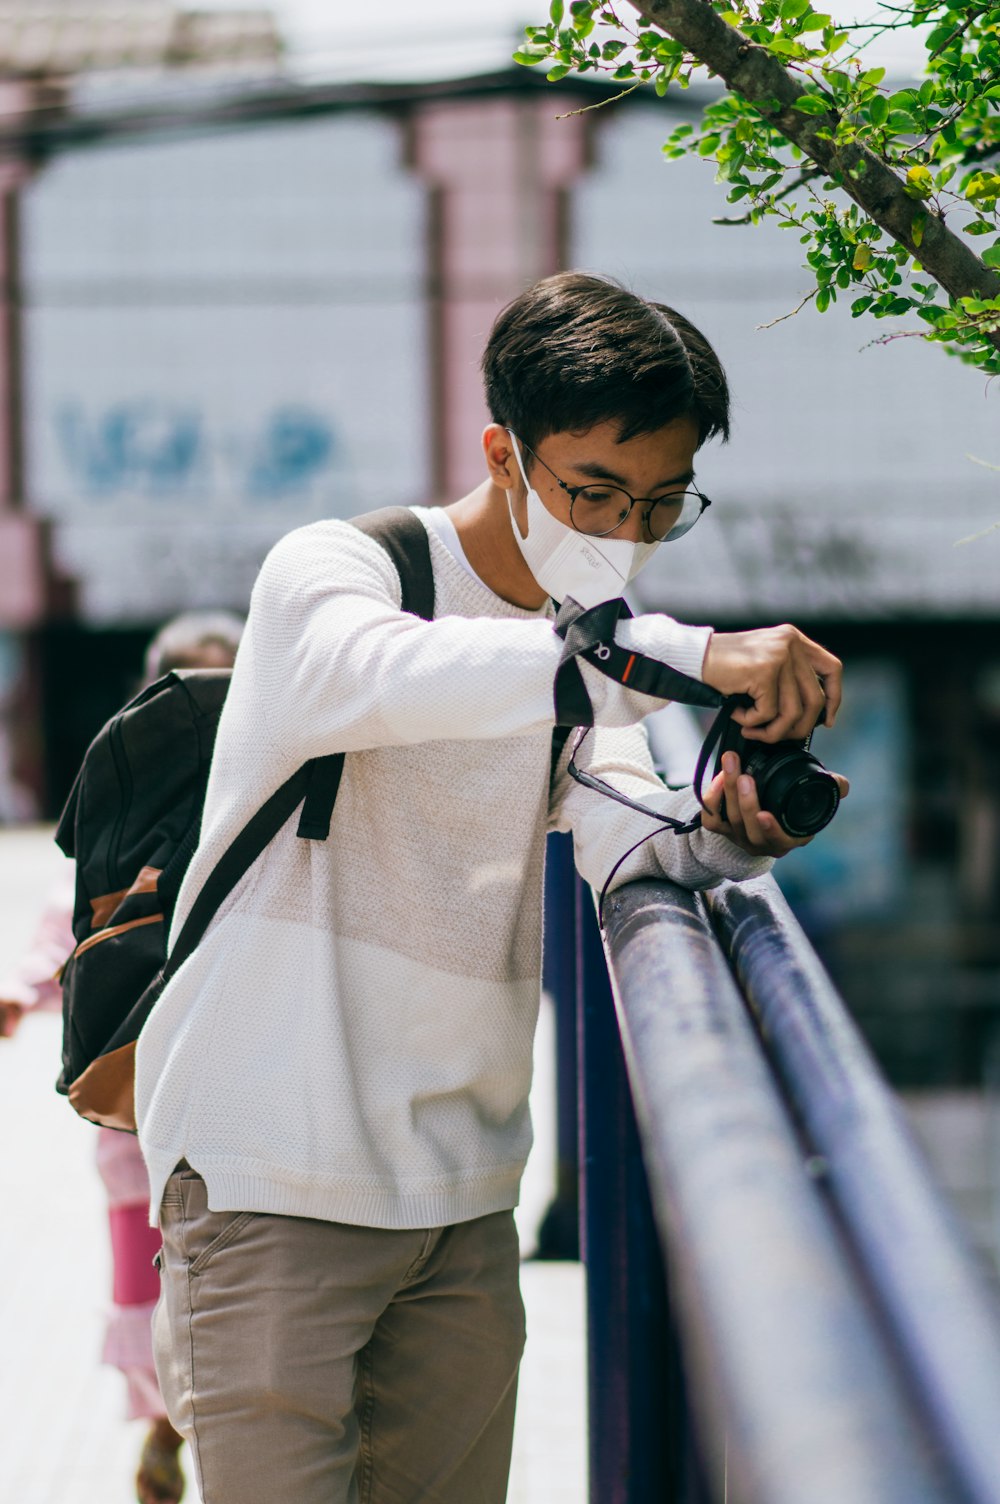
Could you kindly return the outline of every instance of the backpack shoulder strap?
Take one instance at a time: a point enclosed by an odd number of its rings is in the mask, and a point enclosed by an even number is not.
[[[413,511],[404,507],[382,509],[350,520],[353,525],[378,541],[389,555],[400,578],[402,593],[401,610],[429,621],[433,619],[435,600],[433,571],[427,530]]]
[[[435,600],[433,570],[427,531],[418,517],[408,507],[387,508],[352,519],[352,524],[379,543],[388,554],[398,573],[401,585],[401,610],[429,621],[433,618]],[[310,762],[306,794],[297,830],[300,839],[327,840],[344,764],[343,754],[335,754]]]
[[[219,859],[200,890],[187,916],[162,972],[158,985],[163,986],[194,951],[222,903],[282,827],[301,801],[307,785],[310,763],[306,763],[272,794],[244,827]]]
[[[343,752],[306,762],[265,802],[222,855],[197,895],[170,954],[160,982],[161,987],[193,952],[221,904],[275,836],[301,802],[303,807],[296,834],[307,839],[326,840],[344,766]],[[403,610],[430,620],[434,609],[434,579],[427,532],[417,516],[407,508],[389,508],[354,519],[354,525],[375,538],[390,556],[400,576]]]

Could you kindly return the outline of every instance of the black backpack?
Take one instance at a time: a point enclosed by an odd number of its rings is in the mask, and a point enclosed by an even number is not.
[[[197,946],[222,902],[297,808],[302,807],[296,835],[309,840],[326,840],[344,763],[344,753],[311,760],[290,777],[254,815],[209,873],[167,958],[167,936],[181,883],[196,847],[215,735],[231,677],[228,669],[172,671],[137,695],[99,732],[87,752],[59,822],[56,839],[63,852],[77,862],[73,930],[77,944],[61,973],[64,1021],[62,1067],[57,1088],[83,1117],[101,1125],[134,1131],[133,1085],[135,1044],[143,1024],[168,980]],[[389,508],[353,521],[387,550],[401,578],[403,610],[430,621],[434,614],[434,583],[427,533],[419,519],[406,508]]]

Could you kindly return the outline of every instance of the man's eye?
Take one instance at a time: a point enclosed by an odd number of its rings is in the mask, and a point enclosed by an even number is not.
[[[604,505],[610,502],[623,500],[621,493],[612,488],[608,489],[589,487],[578,492],[579,499],[587,503],[597,505]]]

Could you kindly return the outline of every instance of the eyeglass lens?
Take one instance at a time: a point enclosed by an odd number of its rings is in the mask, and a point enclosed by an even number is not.
[[[632,500],[627,493],[613,486],[585,487],[576,493],[571,506],[571,522],[578,531],[594,536],[603,536],[615,530],[629,514]],[[697,492],[685,492],[666,497],[651,504],[640,503],[651,537],[658,541],[673,541],[688,532],[700,518],[706,503]]]

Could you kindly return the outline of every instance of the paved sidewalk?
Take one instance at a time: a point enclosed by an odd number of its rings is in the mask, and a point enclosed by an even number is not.
[[[59,1020],[49,1014],[28,1017],[13,1042],[0,1040],[0,1114],[5,1152],[0,1159],[0,1193],[4,1210],[0,1225],[0,1401],[4,1438],[0,1451],[1,1504],[127,1504],[135,1498],[131,1482],[144,1425],[123,1422],[124,1384],[117,1371],[98,1365],[110,1268],[102,1188],[94,1164],[95,1135],[51,1089],[58,1068]],[[509,1504],[585,1504],[583,1283],[580,1266],[526,1263],[522,1278],[530,1334],[523,1367]],[[48,832],[0,832],[0,976],[15,957],[59,863]],[[519,1224],[526,1249],[551,1192],[554,1106],[551,1017],[543,1010],[536,1056],[536,1087],[533,1097],[537,1142],[526,1180]],[[186,1498],[197,1499],[192,1483]]]

